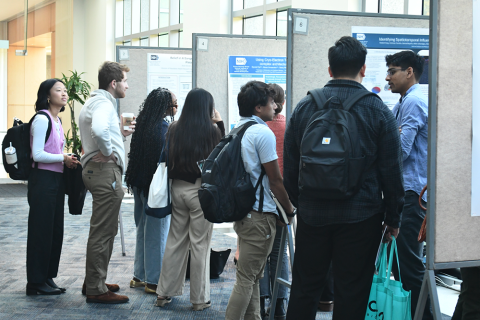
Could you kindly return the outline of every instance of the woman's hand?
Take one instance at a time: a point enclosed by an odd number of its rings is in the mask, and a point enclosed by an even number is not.
[[[64,154],[64,161],[65,165],[69,168],[76,168],[77,164],[81,164],[80,163],[76,158],[75,155],[70,155]]]
[[[214,113],[214,117],[212,119],[213,123],[217,123],[218,122],[223,121],[219,112],[217,112],[219,111],[215,109]]]

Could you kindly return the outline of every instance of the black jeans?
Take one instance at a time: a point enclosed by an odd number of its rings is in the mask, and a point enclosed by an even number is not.
[[[57,276],[63,240],[64,222],[64,201],[65,197],[63,177],[62,173],[38,169],[33,169],[30,174],[28,182],[28,202],[30,207],[28,221],[27,256],[27,281],[30,283],[44,283],[47,279],[56,277]]]
[[[333,320],[364,320],[375,267],[374,264],[381,237],[383,214],[377,214],[370,218],[357,223],[345,224],[339,224],[317,227],[307,225],[299,215],[296,237],[296,247],[292,278],[292,285],[286,320],[315,320],[318,302],[325,286],[329,269],[332,261],[334,283],[335,299]]]
[[[403,208],[400,231],[397,240],[398,253],[402,284],[404,289],[411,292],[412,319],[414,316],[425,272],[425,267],[422,261],[423,257],[423,243],[418,242],[418,235],[426,212],[420,208],[419,201],[419,195],[415,192],[410,190],[405,192],[405,203]],[[430,307],[430,300],[428,298],[423,317],[423,320],[429,320],[434,318]],[[393,268],[393,272],[396,280],[399,280],[396,258],[394,258]],[[426,207],[426,203],[422,200],[422,204]]]
[[[462,280],[461,288],[461,292],[453,315],[451,320],[476,320],[480,319],[480,267],[472,267],[470,268],[461,268]]]

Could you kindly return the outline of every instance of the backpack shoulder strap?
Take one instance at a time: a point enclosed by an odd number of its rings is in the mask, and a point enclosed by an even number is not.
[[[327,98],[324,92],[324,89],[322,88],[318,88],[313,90],[308,91],[307,95],[308,94],[312,95],[313,98],[317,106],[318,110],[322,109],[327,101]]]
[[[367,96],[371,96],[372,95],[378,97],[378,95],[372,92],[370,92],[366,90],[357,90],[359,91],[355,93],[349,97],[344,101],[343,106],[345,111],[349,111],[351,107],[357,103],[358,101]]]
[[[52,124],[51,120],[49,116],[46,112],[40,111],[38,111],[32,118],[30,121],[30,125],[32,124],[35,117],[40,114],[46,116],[48,120],[48,126],[45,139],[45,143],[46,143],[51,133],[52,128]]]

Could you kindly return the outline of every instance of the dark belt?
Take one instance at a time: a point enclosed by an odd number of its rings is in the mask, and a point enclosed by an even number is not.
[[[277,217],[277,214],[269,212],[259,212],[255,210],[251,210],[253,211],[260,214],[272,215],[276,217]]]

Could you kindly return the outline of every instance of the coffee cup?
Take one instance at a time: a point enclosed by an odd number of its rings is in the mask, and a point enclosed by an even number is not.
[[[131,130],[130,126],[133,124],[131,123],[134,119],[134,114],[132,113],[122,113],[123,121],[123,129],[126,130]]]

